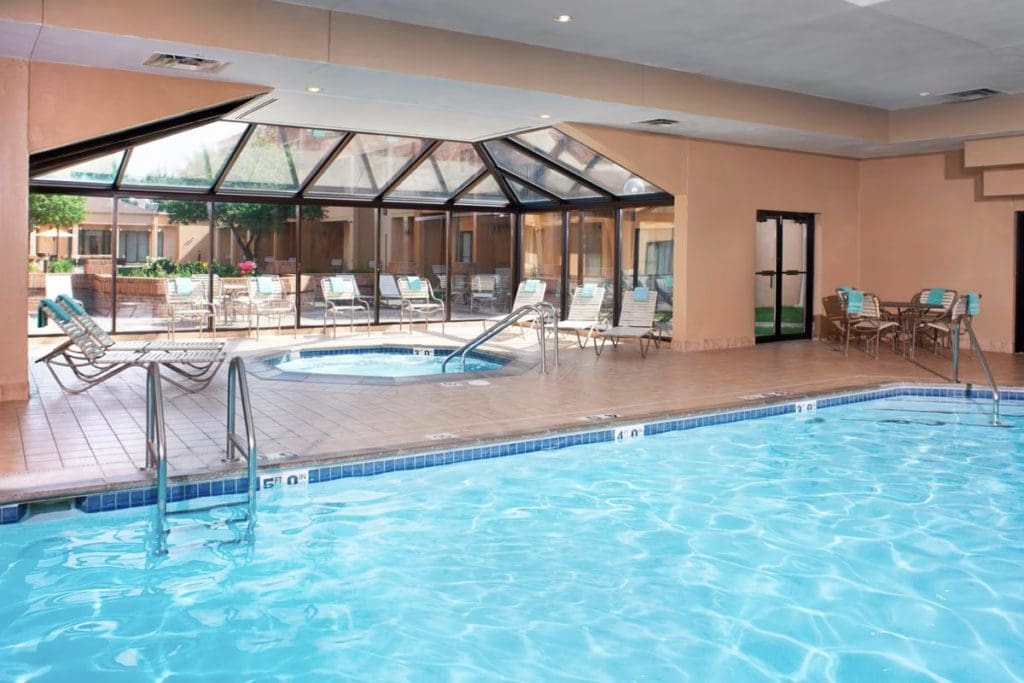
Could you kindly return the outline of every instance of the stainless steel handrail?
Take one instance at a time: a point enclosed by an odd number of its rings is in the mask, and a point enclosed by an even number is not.
[[[444,373],[448,363],[456,357],[460,358],[461,368],[464,372],[466,355],[516,322],[530,314],[535,314],[540,322],[539,334],[541,349],[541,374],[547,374],[546,361],[546,320],[550,314],[554,329],[554,364],[558,365],[557,326],[557,315],[553,306],[545,301],[537,304],[522,306],[508,314],[493,326],[449,354],[442,361],[441,372]]]
[[[1000,394],[996,383],[993,377],[984,354],[973,329],[972,316],[966,316],[966,327],[973,352],[977,358],[990,387],[992,395],[992,425],[1000,425]],[[960,320],[955,323],[954,334],[954,341],[952,345],[953,363],[953,381],[958,383],[959,357]]]
[[[167,495],[168,491],[167,478],[167,444],[160,371],[158,363],[150,363],[147,370],[146,398],[147,402],[146,433],[146,468],[150,469],[155,466],[157,470],[157,545],[159,554],[166,552],[165,539],[168,532],[166,520]]]
[[[236,461],[238,451],[247,458],[247,488],[249,520],[251,525],[255,518],[255,509],[257,474],[257,451],[253,416],[244,363],[242,357],[236,356],[230,361],[228,377],[227,418],[227,440],[225,462]],[[245,429],[244,438],[236,432],[236,400],[240,396]]]

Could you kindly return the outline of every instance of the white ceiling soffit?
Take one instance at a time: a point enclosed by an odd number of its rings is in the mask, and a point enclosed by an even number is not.
[[[34,45],[41,29],[40,25],[4,20],[0,20],[0,56],[21,59],[26,59],[30,57]]]
[[[656,132],[842,156],[862,157],[957,148],[960,140],[938,140],[894,146],[738,121],[532,91],[378,71],[186,44],[47,26],[0,22],[0,45],[14,45],[5,39],[9,36],[22,35],[22,49],[29,49],[34,60],[152,73],[172,77],[207,78],[271,86],[276,89],[261,101],[277,100],[244,117],[244,121],[376,132],[459,140],[477,140],[565,121],[652,130],[635,124],[639,121],[662,117],[680,121],[675,127],[652,129]],[[190,55],[231,62],[225,70],[214,76],[141,66],[153,52]],[[303,89],[310,84],[323,88],[314,96]],[[26,47],[29,37],[39,33],[34,48]],[[252,103],[235,113],[237,117],[252,109]],[[552,119],[540,119],[542,113],[553,113]]]
[[[462,0],[284,0],[294,3],[607,57],[890,109],[918,106],[930,102],[919,95],[920,91],[936,94],[985,87],[1013,93],[1024,90],[1024,5],[1020,0],[887,0],[861,8],[846,0],[654,0],[633,3],[616,0],[519,0],[508,2]],[[565,13],[574,17],[570,23],[554,22],[554,15]]]

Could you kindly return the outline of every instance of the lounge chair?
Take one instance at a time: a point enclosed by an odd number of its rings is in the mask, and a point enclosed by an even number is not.
[[[622,339],[637,339],[642,357],[646,357],[652,339],[656,343],[654,319],[658,296],[657,292],[644,287],[639,287],[633,290],[623,292],[623,296],[618,325],[604,330],[597,331],[594,343],[595,353],[600,356],[607,340],[611,340],[614,349]],[[597,342],[598,337],[601,341],[600,346]]]
[[[338,311],[348,313],[350,320],[350,332],[354,332],[354,320],[357,313],[365,313],[368,335],[370,331],[371,318],[369,305],[363,300],[354,277],[350,275],[337,275],[321,278],[320,283],[321,291],[325,302],[324,325],[323,331],[326,335],[327,317],[328,313],[332,314],[334,334],[335,338],[337,334],[337,317]]]
[[[442,334],[445,330],[445,306],[443,301],[435,296],[428,281],[415,276],[406,276],[398,279],[398,286],[401,298],[400,309],[400,330],[407,312],[409,316],[409,330],[411,335],[414,316],[418,313],[423,314],[425,325],[429,328],[429,317],[436,312],[441,312]]]
[[[278,335],[284,318],[295,313],[294,306],[292,302],[283,291],[283,284],[278,275],[262,275],[248,279],[249,331],[251,335],[253,316],[256,321],[256,337],[258,341],[261,324],[261,318],[277,319]]]
[[[574,292],[567,318],[558,325],[559,331],[574,331],[580,348],[585,348],[587,344],[601,323],[601,309],[605,295],[605,287],[592,283],[587,283],[577,287]],[[586,331],[585,337],[580,336],[582,331]]]
[[[546,290],[546,281],[534,279],[530,279],[520,282],[510,312],[526,306],[534,305],[543,302]],[[486,330],[488,326],[487,323],[497,323],[504,319],[508,314],[489,316],[481,321]],[[536,316],[526,316],[520,319],[520,323],[527,323],[532,327],[537,320]],[[521,337],[523,333],[523,325],[520,325]]]
[[[227,356],[222,350],[162,349],[115,350],[104,346],[91,336],[88,331],[59,304],[52,299],[43,299],[39,307],[40,321],[52,320],[69,336],[70,344],[64,344],[36,361],[45,364],[60,387],[68,393],[80,393],[109,379],[132,367],[145,367],[155,362],[175,374],[171,376],[164,375],[164,379],[185,391],[197,391],[206,388]],[[63,381],[55,368],[67,368],[81,384],[75,387]]]
[[[401,307],[402,296],[394,275],[384,273],[379,275],[378,281],[379,301],[381,306],[394,307]]]
[[[166,304],[168,309],[168,330],[170,339],[174,340],[176,328],[176,321],[181,320],[194,323],[202,333],[207,321],[211,322],[212,335],[216,338],[216,308],[206,295],[205,281],[195,279],[178,277],[164,280]]]
[[[497,284],[495,275],[478,274],[472,276],[471,281],[470,310],[482,308],[486,304],[491,311],[494,310],[496,295]]]
[[[954,339],[958,324],[962,317],[967,314],[967,296],[957,296],[947,310],[943,311],[938,317],[929,316],[921,318],[914,324],[912,336],[912,348],[916,345],[917,333],[919,329],[926,335],[931,336],[933,344],[933,353],[937,354],[941,339],[946,341],[952,350],[954,344],[959,344],[959,338]]]
[[[866,350],[870,353],[871,343],[875,343],[873,357],[877,359],[881,338],[884,333],[893,334],[895,344],[895,338],[900,329],[899,322],[883,318],[878,298],[873,294],[846,287],[836,290],[844,312],[843,328],[844,332],[844,355],[848,355],[849,339],[854,335],[864,338]]]
[[[101,328],[78,301],[67,295],[59,295],[55,301],[92,339],[97,345],[108,351],[150,351],[161,350],[165,351],[208,350],[220,351],[224,348],[226,341],[207,340],[172,341],[160,340],[142,340],[136,341],[116,340]],[[70,338],[61,345],[70,346],[75,343]],[[54,352],[61,351],[60,346]]]

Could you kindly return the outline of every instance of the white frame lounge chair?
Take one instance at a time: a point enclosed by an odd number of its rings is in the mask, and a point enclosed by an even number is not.
[[[404,323],[405,313],[409,312],[409,334],[413,333],[413,321],[416,313],[422,313],[424,317],[425,328],[429,329],[430,316],[437,311],[441,313],[442,335],[445,331],[445,303],[433,294],[431,286],[427,279],[414,276],[404,276],[396,280],[401,297],[400,310],[400,332]]]
[[[475,308],[479,309],[486,304],[493,313],[497,294],[497,277],[492,274],[476,274],[471,277],[470,311],[472,312]]]
[[[352,274],[344,274],[324,277],[320,280],[321,292],[325,302],[323,332],[326,336],[327,318],[329,312],[332,316],[333,334],[337,337],[337,312],[347,312],[350,319],[350,333],[354,333],[354,320],[357,313],[365,313],[367,334],[370,335],[371,314],[370,307],[363,299],[359,291],[357,282]]]
[[[284,293],[283,284],[279,276],[274,274],[251,277],[248,282],[249,325],[247,334],[251,335],[253,316],[256,320],[256,337],[258,341],[261,326],[260,321],[261,317],[276,318],[279,335],[281,331],[283,318],[289,315],[295,314],[294,304]],[[269,285],[263,285],[261,290],[261,283],[269,283]]]
[[[397,307],[401,307],[402,299],[401,293],[394,274],[384,273],[380,273],[378,277],[378,284],[379,300],[380,306]]]
[[[591,283],[587,283],[576,288],[573,295],[568,314],[565,320],[560,322],[558,326],[559,332],[568,331],[575,331],[579,348],[585,348],[601,323],[601,309],[603,305],[606,290],[603,286]],[[581,337],[581,331],[586,331],[586,337]]]
[[[528,279],[520,282],[509,313],[525,306],[535,305],[544,301],[547,282],[537,279]],[[521,319],[519,327],[521,336],[524,336],[524,326],[534,327],[536,322],[536,317],[526,316]],[[485,330],[488,328],[488,323],[497,323],[504,319],[508,314],[488,316],[481,321]],[[530,283],[534,283],[531,287]]]
[[[190,277],[175,277],[164,280],[165,292],[165,299],[168,311],[168,332],[170,340],[174,341],[176,329],[176,321],[180,319],[196,324],[200,333],[205,331],[206,322],[210,321],[213,337],[216,338],[216,308],[206,295],[206,282]]]
[[[646,358],[651,342],[657,343],[654,319],[658,297],[657,290],[645,288],[623,291],[618,325],[604,330],[597,331],[594,341],[595,355],[600,356],[607,340],[611,340],[614,349],[618,344],[622,339],[637,339],[642,358]],[[596,343],[599,337],[601,344]]]
[[[58,303],[49,299],[43,299],[40,304],[40,313],[57,324],[69,337],[72,344],[64,344],[36,361],[44,363],[57,383],[64,391],[74,394],[83,392],[111,378],[132,367],[145,367],[152,363],[157,363],[177,376],[163,376],[168,382],[187,392],[199,391],[208,386],[225,359],[227,354],[221,350],[165,349],[111,350],[100,343]],[[55,368],[59,366],[69,369],[82,386],[75,387],[62,380]]]

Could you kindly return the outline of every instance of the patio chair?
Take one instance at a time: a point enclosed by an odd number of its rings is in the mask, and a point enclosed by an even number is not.
[[[470,310],[472,312],[474,307],[478,309],[486,305],[492,311],[494,310],[496,295],[496,275],[479,274],[472,276],[471,281]]]
[[[249,324],[248,333],[251,334],[253,317],[256,321],[256,338],[258,341],[262,318],[276,319],[278,332],[280,334],[283,319],[295,313],[294,306],[292,302],[284,292],[282,281],[278,275],[262,275],[248,279],[248,290],[247,301],[249,309]]]
[[[879,345],[883,334],[892,334],[894,343],[901,326],[897,321],[885,319],[882,314],[878,299],[874,294],[846,287],[837,290],[844,313],[843,327],[844,355],[848,355],[848,351],[850,336],[864,337],[866,351],[870,353],[871,343],[874,342],[874,358],[878,359]]]
[[[926,336],[930,336],[933,344],[933,353],[937,355],[940,344],[940,340],[947,343],[951,349],[954,343],[959,345],[958,324],[967,313],[967,296],[957,296],[947,310],[942,312],[938,317],[923,317],[913,325],[912,340],[912,346],[916,346],[918,329]]]
[[[178,320],[190,322],[198,326],[200,333],[208,320],[211,324],[212,335],[216,338],[216,307],[208,300],[204,281],[179,277],[164,280],[165,290],[165,298],[168,311],[168,332],[171,340],[175,339],[176,324]]]
[[[200,286],[205,290],[209,289],[210,295],[209,299],[216,310],[220,312],[222,320],[226,321],[227,309],[230,303],[230,297],[226,296],[221,276],[215,273],[212,276],[212,288],[210,288],[211,282],[210,275],[202,274],[197,274],[190,276],[195,286]]]
[[[335,338],[337,334],[337,313],[342,312],[348,313],[350,320],[350,332],[354,332],[354,321],[357,313],[362,313],[366,315],[367,332],[369,336],[371,319],[369,305],[363,300],[358,288],[358,284],[352,275],[339,275],[321,278],[320,283],[321,290],[326,306],[324,314],[324,326],[323,331],[326,335],[327,317],[328,313],[332,314],[334,334]]]
[[[601,309],[605,295],[605,287],[593,283],[586,283],[576,288],[573,295],[567,318],[559,323],[559,332],[566,331],[574,331],[580,348],[585,348],[601,323]],[[584,330],[586,333],[585,337],[580,335]]]
[[[44,298],[39,305],[39,321],[52,320],[69,336],[70,344],[64,344],[36,361],[44,363],[57,383],[64,391],[74,394],[83,392],[133,367],[145,367],[155,362],[175,375],[161,374],[168,382],[187,392],[199,391],[208,386],[226,357],[224,350],[202,349],[146,349],[116,350],[102,345],[64,308],[54,300]],[[56,371],[58,367],[67,368],[79,382],[79,387],[65,382]]]
[[[378,289],[381,306],[394,307],[401,307],[402,300],[402,296],[394,275],[385,273],[381,273],[378,279],[379,285]]]
[[[515,311],[524,306],[534,305],[544,301],[546,281],[534,279],[530,279],[520,282],[510,312]],[[532,315],[521,318],[519,322],[520,335],[525,337],[524,330],[526,326],[532,327],[536,325],[537,317]],[[497,323],[504,319],[508,314],[488,316],[482,320],[483,327],[487,330],[487,323]]]
[[[425,325],[428,329],[430,316],[437,312],[441,312],[442,334],[445,330],[445,306],[443,301],[435,296],[428,281],[415,276],[406,276],[398,279],[398,287],[401,295],[400,314],[400,330],[407,312],[409,316],[409,331],[412,335],[413,320],[416,313],[423,313]]]
[[[636,339],[640,348],[641,356],[645,358],[652,340],[658,345],[658,339],[655,335],[654,319],[657,303],[658,293],[645,287],[639,287],[633,290],[623,292],[618,325],[604,330],[597,331],[594,343],[595,353],[600,356],[607,340],[611,340],[614,349],[622,339]],[[599,337],[601,344],[596,343]]]

